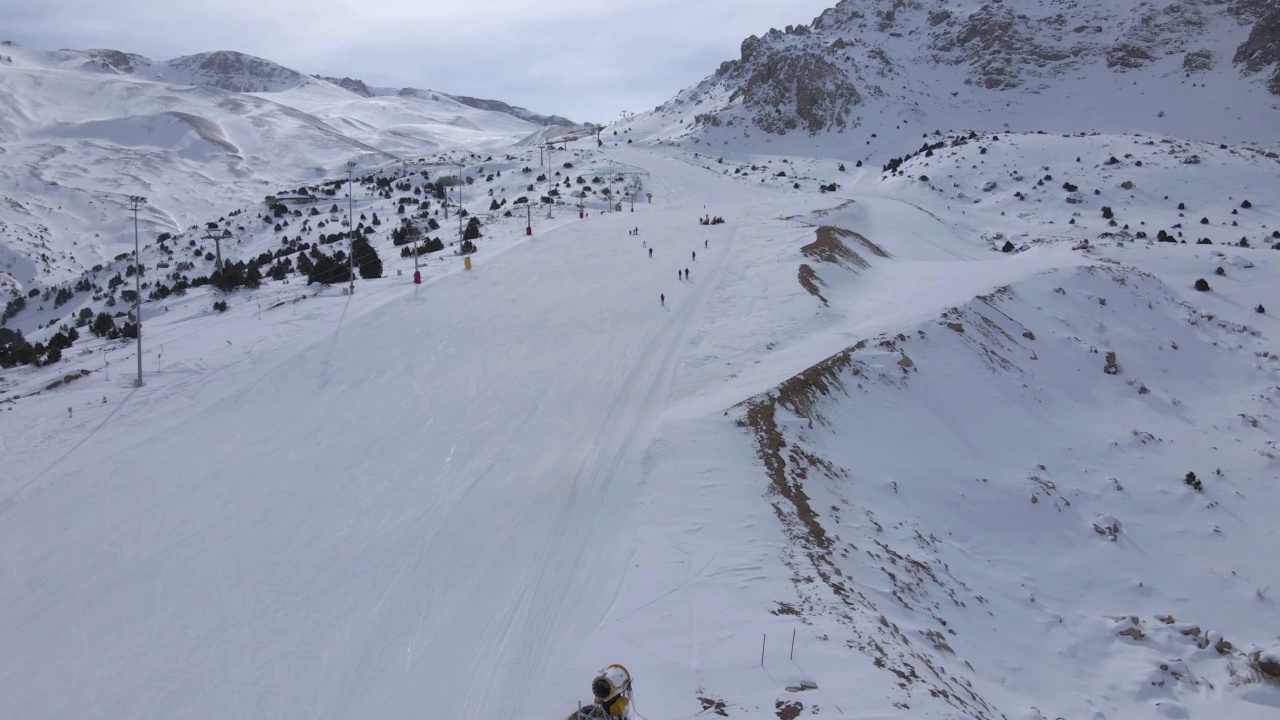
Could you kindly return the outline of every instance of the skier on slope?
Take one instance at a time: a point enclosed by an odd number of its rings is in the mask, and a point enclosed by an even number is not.
[[[660,305],[665,308],[665,294],[660,294]]]

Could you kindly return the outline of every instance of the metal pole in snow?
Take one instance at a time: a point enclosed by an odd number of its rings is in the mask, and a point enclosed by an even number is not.
[[[765,646],[767,638],[767,634],[762,634],[762,644],[761,663],[762,668],[764,665]]]
[[[790,656],[789,659],[792,660],[794,659],[794,649],[796,634],[796,630],[797,629],[793,628],[793,634],[791,644]]]
[[[465,166],[464,162],[460,160],[459,165],[458,185],[459,189],[458,208],[456,213],[459,221],[459,248],[461,251],[461,244],[464,238],[464,234],[462,210],[463,176]]]
[[[138,229],[138,213],[142,204],[146,202],[146,198],[139,196],[131,196],[130,201],[135,223],[135,263],[134,267],[135,273],[135,326],[137,342],[137,377],[135,387],[143,387],[142,364],[142,332],[140,283],[142,268],[140,260],[140,255]]]
[[[354,292],[354,279],[355,275],[354,262],[354,249],[355,229],[356,225],[353,213],[353,171],[356,166],[355,161],[348,161],[346,165],[348,177],[348,198],[349,202],[348,223],[348,231],[350,240],[349,249],[350,253],[349,262],[349,291]]]
[[[551,152],[554,146],[549,144],[547,151],[547,167],[546,174],[548,191],[548,199],[549,199],[547,219],[553,219],[552,211],[554,204],[554,197],[550,195],[552,186],[551,173]]]

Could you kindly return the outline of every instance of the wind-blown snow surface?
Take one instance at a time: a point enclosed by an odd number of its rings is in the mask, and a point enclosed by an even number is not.
[[[144,388],[133,388],[133,346],[89,343],[56,367],[6,372],[0,427],[7,455],[0,494],[0,715],[7,717],[564,718],[601,666],[620,661],[635,675],[637,718],[753,717],[1264,718],[1280,713],[1280,691],[1231,680],[1251,649],[1274,650],[1280,573],[1265,551],[1276,543],[1276,320],[1280,255],[1261,243],[1280,215],[1263,193],[1212,246],[1135,240],[1136,229],[1172,228],[1183,192],[1197,217],[1229,187],[1248,174],[1275,188],[1274,160],[1227,152],[1194,166],[1169,156],[1165,174],[1133,175],[1144,200],[1126,208],[1105,163],[1068,179],[1103,193],[1072,205],[1037,184],[1044,158],[1129,152],[1126,137],[977,139],[907,163],[902,177],[836,171],[834,161],[757,157],[755,171],[669,151],[608,146],[590,161],[642,167],[653,203],[580,220],[561,206],[526,239],[516,226],[492,225],[470,272],[453,255],[428,260],[423,286],[407,283],[412,260],[389,260],[387,279],[357,282],[356,294],[279,283],[228,299],[232,309],[219,316],[202,290],[144,310]],[[997,162],[1026,164],[1019,192],[978,192]],[[1097,220],[1104,200],[1131,231]],[[1253,248],[1225,247],[1236,231],[1253,235]],[[1166,152],[1138,146],[1148,169]],[[1183,483],[1189,470],[1204,481],[1203,493]],[[1118,374],[1105,374],[1106,353],[1115,351]],[[993,252],[1008,237],[1026,251]],[[88,375],[46,388],[81,367]],[[801,679],[818,689],[788,692]]]

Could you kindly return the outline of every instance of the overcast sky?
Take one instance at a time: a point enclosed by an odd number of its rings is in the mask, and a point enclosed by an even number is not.
[[[647,111],[713,72],[722,61],[738,58],[741,40],[792,24],[806,24],[837,0],[365,0],[227,0],[191,3],[162,0],[7,0],[0,3],[0,38],[42,50],[106,48],[139,54],[159,60],[213,50],[235,50],[268,59],[304,73],[359,78],[374,87],[414,87],[499,100],[545,114],[562,114],[576,121],[609,122],[623,111]]]

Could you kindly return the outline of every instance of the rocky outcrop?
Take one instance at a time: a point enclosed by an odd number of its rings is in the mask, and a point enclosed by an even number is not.
[[[504,113],[540,125],[547,126],[566,125],[571,126],[576,124],[572,121],[560,116],[546,116],[496,100],[481,99],[472,97],[455,95],[444,95],[451,99],[473,108]]]
[[[362,80],[345,77],[341,78],[324,77],[317,75],[313,77],[324,80],[363,97],[372,97],[373,94]]]
[[[850,80],[848,71],[820,54],[790,47],[776,48],[755,35],[742,42],[740,60],[722,65],[716,74],[738,85],[729,101],[741,100],[743,106],[752,113],[752,122],[765,132],[782,134],[798,128],[813,134],[829,128],[842,128],[848,126],[852,108],[862,102],[862,96]]]
[[[1128,19],[1117,46],[1126,46],[1140,49],[1152,57],[1179,52],[1191,41],[1198,40],[1209,27],[1210,17],[1206,15],[1199,0],[1182,0],[1157,8],[1149,8]],[[1143,58],[1129,55],[1140,64],[1147,62]]]
[[[1259,18],[1246,41],[1240,45],[1233,58],[1233,64],[1242,65],[1245,72],[1252,73],[1259,73],[1271,68],[1272,72],[1267,88],[1274,94],[1280,95],[1280,7],[1274,7]]]
[[[1184,57],[1182,67],[1184,71],[1189,73],[1198,72],[1206,72],[1213,69],[1214,61],[1214,53],[1207,49],[1202,49],[1186,53]]]
[[[796,128],[797,123],[812,134],[829,127],[845,127],[849,109],[861,101],[861,96],[842,70],[826,59],[812,54],[790,54],[772,57],[750,74],[742,91],[745,105],[758,110],[757,125],[771,133]]]
[[[918,0],[892,0],[891,4],[886,8],[876,10],[874,14],[878,17],[877,30],[880,32],[892,32],[900,12],[907,10],[919,10],[922,6]]]
[[[298,87],[309,81],[306,76],[270,61],[233,51],[216,51],[177,58],[164,63],[160,70],[162,78],[166,81],[181,84],[213,86],[233,92],[278,92]]]
[[[937,21],[942,27],[929,46],[939,54],[939,59],[945,59],[954,64],[968,65],[972,70],[971,83],[989,89],[1010,89],[1022,86],[1024,69],[1040,67],[1070,59],[1071,53],[1041,42],[1029,17],[1015,12],[1002,4],[989,4],[957,22],[949,17]],[[935,13],[930,19],[931,24],[938,17]]]
[[[1155,58],[1144,48],[1126,43],[1122,43],[1110,49],[1107,54],[1107,67],[1113,69],[1137,69]]]
[[[108,49],[93,49],[85,52],[89,59],[85,64],[86,68],[93,69],[103,72],[119,74],[132,74],[141,67],[150,65],[151,61],[142,56]]]
[[[1270,10],[1275,8],[1275,0],[1228,0],[1228,12],[1244,24],[1255,22]]]
[[[723,63],[714,75],[654,111],[669,115],[684,114],[683,131],[703,132],[745,123],[772,133],[840,131],[867,122],[881,107],[896,105],[906,118],[920,108],[959,104],[1013,103],[1017,94],[1041,94],[1065,77],[1130,86],[1154,73],[1166,74],[1177,69],[1203,76],[1229,72],[1216,47],[1224,36],[1238,43],[1251,26],[1253,33],[1237,54],[1237,63],[1252,73],[1266,73],[1273,91],[1280,92],[1280,13],[1275,0],[1060,0],[979,0],[963,3],[941,0],[842,0],[806,25],[788,26],[742,42],[740,58]],[[997,91],[1011,96],[1001,101],[980,90]],[[1106,77],[1128,72],[1129,78]]]

